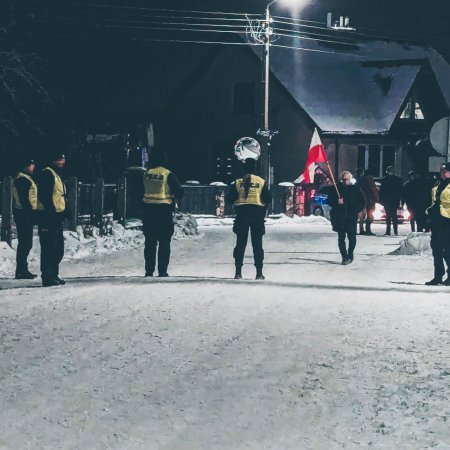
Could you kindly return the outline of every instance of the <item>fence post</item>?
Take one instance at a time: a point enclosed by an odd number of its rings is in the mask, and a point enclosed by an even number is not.
[[[93,206],[94,226],[101,227],[102,223],[104,208],[104,181],[102,178],[98,178],[95,183],[93,187]]]
[[[66,186],[67,188],[67,208],[69,212],[68,227],[69,231],[76,231],[78,220],[78,181],[76,177],[71,177],[67,182]]]
[[[285,212],[287,216],[292,218],[294,215],[294,187],[288,187],[285,192]]]
[[[218,190],[216,193],[216,216],[219,218],[224,218],[225,214],[225,194],[223,190]]]
[[[127,180],[126,176],[122,176],[118,181],[117,186],[117,206],[118,216],[119,223],[125,227],[126,221],[126,216],[127,212],[126,210],[127,188]]]
[[[12,213],[12,185],[13,181],[11,177],[4,177],[2,185],[2,211],[1,234],[1,241],[5,241],[10,247],[12,244],[12,220],[13,222]]]

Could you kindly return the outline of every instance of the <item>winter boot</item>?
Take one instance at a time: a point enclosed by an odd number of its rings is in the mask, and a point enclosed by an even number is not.
[[[15,274],[15,279],[33,279],[37,277],[37,275],[35,274],[33,274],[27,270],[19,272],[17,272]]]
[[[55,281],[60,285],[65,285],[66,283],[66,281],[62,279],[58,276],[55,279]]]
[[[43,287],[60,286],[60,285],[57,280],[53,279],[42,279],[42,285]]]
[[[257,266],[256,269],[256,280],[264,280],[265,278],[262,271],[263,266]]]

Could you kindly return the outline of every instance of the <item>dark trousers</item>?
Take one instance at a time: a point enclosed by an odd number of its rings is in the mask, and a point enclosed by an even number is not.
[[[30,212],[22,211],[14,211],[14,220],[16,225],[18,242],[16,258],[16,274],[24,273],[28,271],[28,256],[32,248],[33,234],[33,226],[34,228],[33,218]]]
[[[385,208],[386,218],[386,233],[390,233],[391,231],[391,224],[392,222],[394,233],[397,234],[398,232],[398,226],[397,209],[397,205],[385,205],[384,208]]]
[[[425,230],[426,226],[426,219],[425,212],[419,209],[412,208],[408,207],[408,210],[410,215],[410,219],[409,219],[411,227],[411,231],[413,232],[417,231],[418,232],[422,232]]]
[[[411,215],[410,217],[411,229],[413,231],[423,232],[426,228],[426,217],[425,210],[418,208],[417,209],[413,208],[408,208],[409,211]]]
[[[55,280],[59,275],[59,265],[64,255],[64,241],[62,225],[60,222],[55,224],[47,224],[39,226],[39,236],[41,248],[41,273],[42,279],[48,281]]]
[[[354,229],[349,227],[345,229],[338,231],[338,245],[342,258],[349,258],[353,259],[354,252],[356,245],[356,224]],[[348,240],[348,251],[346,245],[346,237]]]
[[[145,261],[145,271],[152,274],[155,270],[156,264],[156,256],[158,261],[158,274],[167,274],[168,267],[170,260],[171,249],[170,245],[174,230],[172,211],[168,209],[150,208],[144,209],[143,226],[145,241],[144,255]]]
[[[265,234],[264,219],[251,221],[252,220],[241,220],[238,218],[234,222],[233,231],[237,236],[236,245],[233,252],[236,267],[241,267],[243,264],[245,252],[248,240],[248,235],[250,230],[254,259],[254,265],[258,268],[262,268],[264,259],[264,252],[262,244],[263,235]]]
[[[450,224],[433,224],[431,227],[431,245],[434,262],[434,277],[441,280],[446,271],[444,264],[444,260],[447,266],[447,273],[449,272],[450,264]]]
[[[375,205],[376,204],[372,203],[367,205],[366,206],[358,215],[358,220],[359,224],[360,234],[370,233],[371,231],[371,223],[372,225],[374,219]],[[364,223],[366,227],[364,231]]]

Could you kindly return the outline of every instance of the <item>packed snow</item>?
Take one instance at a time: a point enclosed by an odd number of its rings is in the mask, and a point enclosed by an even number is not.
[[[232,280],[234,238],[230,222],[205,217],[197,219],[199,233],[173,241],[169,279],[143,278],[143,241],[138,230],[120,230],[108,239],[118,241],[126,232],[131,245],[105,252],[92,251],[76,258],[69,256],[62,262],[61,273],[68,285],[55,288],[41,288],[39,281],[13,281],[13,270],[2,267],[14,252],[1,245],[0,313],[0,448],[11,449],[324,449],[450,449],[449,405],[450,381],[450,287],[427,287],[422,284],[433,276],[431,252],[415,244],[406,224],[400,227],[400,236],[384,237],[382,224],[373,226],[378,237],[359,236],[354,264],[341,267],[336,238],[328,221],[302,220],[281,217],[268,219],[264,241],[266,254],[265,281],[255,281],[250,245],[241,280]],[[87,238],[75,232],[67,252]],[[420,253],[392,254],[403,245],[415,248]],[[31,260],[31,270],[38,272],[38,259]],[[418,241],[429,239],[429,235],[418,236]]]

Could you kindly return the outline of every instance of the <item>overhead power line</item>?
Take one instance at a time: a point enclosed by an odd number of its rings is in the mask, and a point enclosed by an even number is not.
[[[75,26],[83,26],[98,28],[104,28],[133,30],[148,31],[162,31],[183,32],[206,33],[227,33],[241,36],[245,34],[246,27],[239,26],[240,30],[220,29],[211,26],[208,28],[195,28],[194,25],[204,25],[202,24],[188,24],[190,28],[170,26],[157,26],[164,23],[154,22],[149,22],[152,24],[148,26],[138,26],[121,23],[112,24],[108,23],[98,24],[99,23],[81,22],[73,22],[73,19],[67,18],[61,19],[70,25]],[[346,42],[328,39],[321,39],[293,33],[276,33],[275,36],[298,38],[306,40],[343,45],[353,45],[353,44]],[[174,25],[179,25],[178,23]]]
[[[99,8],[118,9],[123,9],[141,11],[169,12],[182,13],[200,14],[213,15],[236,16],[245,16],[245,13],[238,13],[215,11],[184,10],[172,9],[155,8],[143,7],[117,5],[109,4],[87,3],[81,2],[59,1],[59,2],[48,0],[35,0],[37,3],[46,4],[50,3],[55,4],[55,3],[61,6],[64,5],[68,5],[80,7],[86,6]],[[262,17],[262,14],[246,14],[249,16],[255,16]]]

